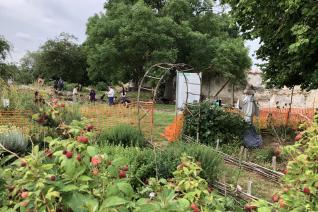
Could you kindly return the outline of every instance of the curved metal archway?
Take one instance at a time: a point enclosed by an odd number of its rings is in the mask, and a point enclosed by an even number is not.
[[[167,63],[159,63],[150,67],[146,72],[140,82],[138,88],[137,104],[138,108],[138,124],[140,132],[141,130],[141,122],[146,115],[148,115],[148,111],[141,115],[141,111],[147,111],[143,109],[142,102],[140,99],[141,90],[150,91],[152,92],[152,103],[155,104],[156,100],[157,93],[160,85],[167,74],[174,71],[182,73],[183,76],[185,80],[186,88],[187,92],[186,93],[186,98],[185,105],[189,104],[188,103],[189,93],[189,88],[188,84],[190,83],[187,78],[185,73],[188,72],[194,72],[198,74],[200,80],[200,84],[202,84],[202,79],[200,73],[196,72],[195,71],[193,67],[187,64],[181,63],[177,64]],[[151,80],[155,82],[155,86],[152,88],[142,87],[144,86],[147,79]],[[153,140],[153,131],[151,128],[151,143]],[[191,95],[201,95],[201,89],[200,94],[195,94],[191,93]],[[176,116],[177,114],[177,107],[176,109]]]

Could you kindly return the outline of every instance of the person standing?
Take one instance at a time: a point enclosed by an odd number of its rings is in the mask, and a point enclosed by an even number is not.
[[[110,86],[108,88],[108,92],[107,93],[109,106],[112,106],[114,103],[115,92],[113,88]]]
[[[95,103],[96,99],[96,93],[94,89],[91,89],[89,94],[89,98],[91,103]]]
[[[64,82],[62,78],[60,76],[59,82],[58,80],[58,85],[59,91],[62,91],[64,87]]]
[[[78,87],[76,86],[75,86],[72,93],[73,97],[73,102],[75,103],[77,100],[78,91]]]
[[[247,124],[248,124],[248,127],[244,135],[244,145],[248,148],[256,148],[261,146],[262,144],[262,139],[260,135],[259,136],[253,124],[253,117],[259,115],[259,110],[254,97],[255,91],[252,85],[248,85],[244,91],[245,96],[243,100],[243,104],[242,111],[244,114],[244,119]]]

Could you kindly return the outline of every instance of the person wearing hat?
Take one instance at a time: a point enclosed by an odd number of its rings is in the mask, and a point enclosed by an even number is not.
[[[262,139],[260,135],[259,136],[253,124],[253,116],[258,116],[259,110],[254,98],[255,90],[253,86],[251,85],[247,85],[244,91],[245,96],[243,100],[243,104],[242,111],[244,114],[244,119],[245,121],[248,125],[249,126],[244,135],[244,143],[245,147],[250,148],[256,148],[261,146],[262,144]]]
[[[245,96],[243,100],[243,105],[242,110],[244,114],[244,118],[247,123],[253,124],[253,116],[258,116],[259,110],[254,97],[255,91],[253,86],[251,85],[247,85],[244,91]]]

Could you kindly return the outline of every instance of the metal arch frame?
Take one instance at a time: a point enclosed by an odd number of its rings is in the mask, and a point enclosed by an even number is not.
[[[202,81],[202,78],[199,72],[195,72],[193,67],[187,64],[181,63],[176,64],[168,63],[159,63],[154,65],[149,68],[148,69],[142,78],[138,86],[137,106],[138,108],[138,125],[140,132],[141,130],[141,122],[145,115],[141,117],[140,114],[140,110],[142,106],[141,103],[140,98],[140,94],[142,89],[150,91],[152,91],[153,96],[152,99],[153,105],[156,101],[156,98],[159,87],[160,86],[162,81],[167,74],[172,71],[177,71],[181,72],[185,80],[187,92],[186,91],[186,96],[185,109],[187,109],[188,100],[189,94],[189,85],[188,87],[189,82],[187,76],[186,78],[185,72],[194,72],[198,74],[200,80],[200,84],[202,85]],[[150,89],[144,88],[142,87],[144,83],[146,78],[154,79],[158,81],[154,89]],[[158,69],[162,71],[159,76],[155,76],[149,75],[152,71],[156,70],[157,69]],[[151,129],[151,143],[153,140],[153,129]],[[201,87],[200,90],[200,95],[203,95],[202,94],[202,86]],[[177,105],[176,107],[176,116],[177,114]],[[195,95],[199,95],[199,94],[193,94]],[[200,97],[201,100],[201,96]]]

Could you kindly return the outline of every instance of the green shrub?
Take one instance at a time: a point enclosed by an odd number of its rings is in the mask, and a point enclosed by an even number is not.
[[[185,120],[183,132],[186,135],[196,138],[197,136],[197,130],[198,128],[200,142],[209,145],[215,146],[217,139],[220,139],[220,144],[229,143],[233,142],[233,140],[237,140],[241,141],[243,138],[244,132],[247,126],[243,118],[238,114],[227,112],[221,108],[214,106],[208,102],[202,102],[204,103],[189,105],[189,114],[185,115]]]
[[[78,86],[77,85],[76,83],[70,83],[64,82],[64,90],[67,91],[73,91],[74,87]]]
[[[6,148],[12,151],[17,152],[23,152],[26,150],[27,146],[27,140],[24,136],[22,132],[18,129],[14,127],[2,126],[0,126],[0,144],[4,146]]]
[[[141,147],[146,146],[147,143],[144,137],[140,132],[139,130],[134,127],[131,126],[126,124],[122,124],[107,130],[103,131],[98,139],[98,141],[101,145],[106,144],[117,145],[121,145],[126,147],[128,146]]]
[[[107,90],[107,86],[109,86],[104,82],[98,82],[96,85],[96,89],[99,91],[106,91]]]
[[[124,157],[127,163],[130,167],[130,172],[133,176],[131,182],[134,187],[137,187],[141,185],[140,181],[144,181],[149,178],[152,177],[167,178],[173,177],[173,172],[180,163],[180,158],[183,153],[187,153],[188,155],[193,157],[200,162],[203,169],[201,176],[211,183],[217,179],[218,175],[222,173],[223,167],[223,163],[220,157],[212,148],[194,143],[185,143],[179,142],[170,145],[164,149],[155,151],[149,148],[142,148],[144,149],[130,147],[108,146],[104,147],[104,152],[111,157],[120,156]]]

